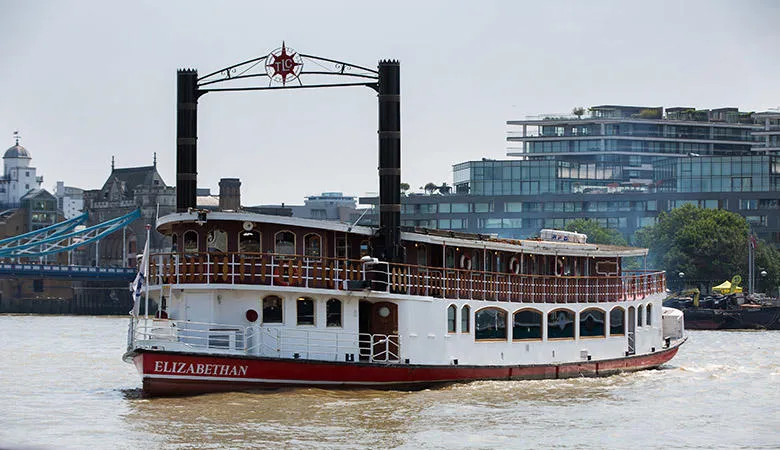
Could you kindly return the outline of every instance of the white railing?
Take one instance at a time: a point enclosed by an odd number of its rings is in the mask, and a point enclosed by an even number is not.
[[[295,359],[338,361],[355,361],[356,355],[358,360],[372,362],[400,362],[399,341],[398,335],[387,335],[333,331],[294,329],[282,327],[264,327],[260,325],[246,326],[161,319],[131,319],[128,332],[128,350],[139,348],[209,353],[214,354],[234,354]]]

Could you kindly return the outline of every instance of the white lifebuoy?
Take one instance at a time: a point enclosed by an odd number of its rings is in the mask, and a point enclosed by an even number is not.
[[[520,268],[519,259],[515,256],[514,256],[510,259],[508,268],[510,273],[519,274],[520,272]]]
[[[472,269],[472,263],[471,258],[464,253],[464,254],[461,255],[460,262],[460,267],[461,269],[470,270]]]

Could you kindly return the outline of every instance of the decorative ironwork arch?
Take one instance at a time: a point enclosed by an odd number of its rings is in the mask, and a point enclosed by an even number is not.
[[[365,86],[378,90],[379,71],[347,62],[301,53],[297,53],[283,42],[281,47],[265,55],[232,65],[198,78],[198,90],[200,95],[210,92],[227,91],[260,91],[272,89],[293,89],[356,86]],[[267,80],[267,86],[261,86],[256,83],[261,80]],[[288,75],[297,84],[287,84]],[[340,82],[343,78],[351,81]]]

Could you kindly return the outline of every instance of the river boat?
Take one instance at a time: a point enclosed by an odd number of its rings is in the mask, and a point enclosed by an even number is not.
[[[178,71],[177,134],[177,212],[157,219],[156,230],[171,239],[172,252],[145,254],[146,301],[158,307],[157,317],[140,316],[136,307],[131,318],[125,360],[134,364],[142,378],[143,391],[155,396],[299,386],[327,388],[420,388],[446,383],[480,380],[542,379],[605,375],[658,367],[671,359],[684,341],[682,312],[662,307],[666,284],[664,271],[622,269],[623,258],[646,257],[647,250],[588,243],[585,235],[542,229],[540,239],[515,240],[443,230],[404,228],[401,222],[400,66],[397,60],[382,60],[366,85],[378,93],[379,194],[378,227],[257,213],[241,210],[239,181],[220,183],[220,211],[198,210],[196,198],[197,98],[212,86],[190,69]],[[265,70],[288,68],[280,80],[298,79],[294,69],[302,66],[283,47],[270,55]],[[233,74],[232,67],[214,74]]]
[[[426,229],[404,229],[400,235],[410,263],[388,263],[372,256],[377,229],[342,223],[232,211],[174,213],[158,220],[158,231],[171,237],[178,251],[150,255],[148,281],[150,301],[160,309],[155,317],[131,317],[126,361],[134,363],[143,380],[143,391],[154,396],[295,386],[385,388],[420,388],[438,384],[476,380],[542,379],[605,375],[658,367],[672,358],[684,340],[682,313],[661,305],[665,292],[665,272],[622,270],[622,258],[644,256],[647,250],[561,240],[517,240]]]

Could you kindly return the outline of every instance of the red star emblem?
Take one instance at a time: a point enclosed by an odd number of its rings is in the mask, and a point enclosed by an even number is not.
[[[279,77],[285,86],[288,77],[293,78],[297,78],[300,68],[303,64],[296,61],[296,56],[299,56],[293,50],[288,54],[283,40],[281,51],[277,54],[272,53],[266,61],[266,71],[272,79]]]

